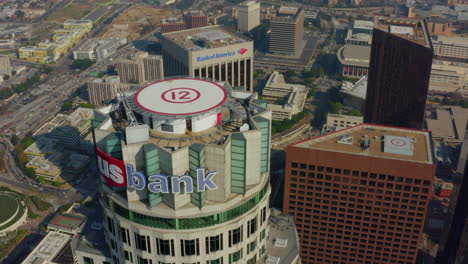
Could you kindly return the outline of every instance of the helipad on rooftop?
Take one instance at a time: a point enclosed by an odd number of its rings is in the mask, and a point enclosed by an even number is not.
[[[224,87],[216,83],[204,80],[185,78],[176,78],[161,81],[146,86],[140,89],[134,96],[134,101],[139,110],[143,110],[154,114],[174,116],[186,116],[204,113],[214,109],[222,105],[228,99],[228,92]]]
[[[293,147],[309,148],[356,154],[357,155],[362,155],[380,157],[399,159],[425,163],[433,163],[433,158],[430,143],[430,132],[426,131],[366,124],[356,126],[294,144]]]

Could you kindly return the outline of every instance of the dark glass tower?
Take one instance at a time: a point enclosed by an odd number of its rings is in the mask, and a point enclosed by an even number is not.
[[[423,125],[425,103],[429,84],[433,52],[432,44],[428,33],[426,23],[422,20],[399,18],[389,18],[377,17],[374,22],[373,40],[372,44],[365,111],[364,122],[369,123],[409,128],[421,129]]]

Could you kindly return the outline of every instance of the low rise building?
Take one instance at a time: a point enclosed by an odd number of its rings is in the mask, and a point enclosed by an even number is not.
[[[55,232],[67,234],[72,236],[80,232],[84,227],[86,222],[86,218],[80,215],[67,213],[57,214],[51,219],[47,225],[47,232]]]
[[[334,114],[330,114],[330,112],[327,116],[327,120],[326,125],[330,127],[335,127],[336,130],[340,130],[346,128],[358,125],[363,123],[363,117],[346,115]]]
[[[366,98],[367,88],[367,76],[364,76],[355,83],[344,81],[340,90],[340,92],[344,99],[344,105],[352,109],[358,109],[362,112],[364,111],[364,107]]]
[[[468,38],[458,37],[434,36],[433,35],[432,40],[434,52],[434,57],[438,58],[451,60],[455,61],[468,62]]]
[[[292,90],[286,97],[281,100],[282,102],[269,103],[267,106],[267,109],[272,111],[272,120],[278,120],[291,119],[295,115],[299,113],[303,110],[306,101],[307,95],[307,89],[305,86],[299,87],[295,86]]]
[[[116,38],[104,39],[98,38],[94,38],[88,40],[79,48],[73,51],[73,57],[76,61],[76,59],[87,59],[99,61],[103,59],[108,57],[116,52],[118,48],[127,43],[126,38],[122,38],[118,39]]]
[[[464,97],[468,97],[468,63],[450,62],[446,61],[434,60],[432,66],[429,90],[432,91],[442,93],[459,93]]]
[[[21,47],[18,51],[20,60],[21,59],[33,62],[42,63],[48,63],[55,62],[66,54],[84,38],[90,31],[92,27],[92,20],[66,20],[63,25],[63,29],[54,30],[53,41],[47,41],[41,42],[36,46],[31,46]]]
[[[10,75],[12,70],[9,56],[7,55],[0,54],[0,74],[2,75],[6,75],[4,74]]]
[[[284,76],[284,75],[276,71],[274,71],[270,76],[262,91],[262,96],[266,97],[268,99],[272,99],[284,97],[291,93],[293,91],[294,87],[300,87],[300,88],[304,87],[303,85],[291,84],[286,83]]]
[[[39,138],[32,144],[26,149],[25,148],[24,152],[27,156],[29,161],[36,157],[44,157],[48,155],[50,155],[56,152],[57,150],[57,141],[49,138],[48,138],[43,137]]]
[[[300,113],[303,109],[307,98],[308,88],[303,85],[295,84],[289,84],[285,82],[284,75],[275,71],[270,76],[262,92],[263,97],[268,100],[267,109],[272,111],[272,120],[278,120],[291,119],[293,115]]]
[[[339,49],[337,53],[337,57],[340,63],[342,68],[342,72],[343,76],[355,78],[359,78],[367,74],[369,66],[370,60],[371,47],[362,45],[353,45],[349,44],[344,46]]]
[[[161,22],[161,33],[165,33],[177,31],[184,30],[186,29],[186,25],[184,21],[181,17],[170,17],[172,18],[162,19]]]
[[[437,140],[443,140],[447,142],[453,142],[458,143],[463,142],[463,139],[468,117],[468,109],[456,106],[435,106],[427,108],[425,122],[428,130],[432,132],[433,138]]]
[[[355,20],[352,27],[348,29],[348,31],[345,39],[345,43],[349,45],[370,46],[372,42],[373,22],[374,21]]]
[[[56,263],[55,259],[59,254],[63,248],[67,246],[71,240],[71,236],[67,234],[51,231],[44,238],[34,249],[27,257],[22,263],[25,264],[41,264]]]
[[[61,152],[56,152],[56,153],[49,155],[46,157],[34,157],[31,161],[26,164],[26,167],[34,170],[36,177],[44,179],[50,181],[56,181],[59,176],[61,175],[62,169],[59,164],[60,160],[63,158]]]

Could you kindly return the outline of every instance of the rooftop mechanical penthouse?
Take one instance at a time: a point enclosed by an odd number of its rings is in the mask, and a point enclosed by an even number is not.
[[[256,102],[256,94],[233,90],[226,83],[190,78],[173,78],[150,84],[134,91],[121,93],[117,104],[113,105],[107,119],[95,122],[94,131],[100,175],[102,179],[102,203],[107,224],[105,232],[112,258],[124,264],[133,259],[134,263],[210,263],[267,263],[267,259],[286,264],[298,262],[298,241],[293,223],[285,217],[270,215],[269,200],[270,196],[269,173],[271,112]],[[283,220],[284,227],[276,229]]]

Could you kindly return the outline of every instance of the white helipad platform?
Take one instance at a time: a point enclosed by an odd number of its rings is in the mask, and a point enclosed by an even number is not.
[[[191,115],[206,112],[215,108],[221,105],[226,101],[228,94],[225,88],[213,82],[198,79],[184,78],[177,78],[160,81],[146,86],[140,89],[134,96],[134,101],[138,107],[147,111],[154,113],[166,115]]]

